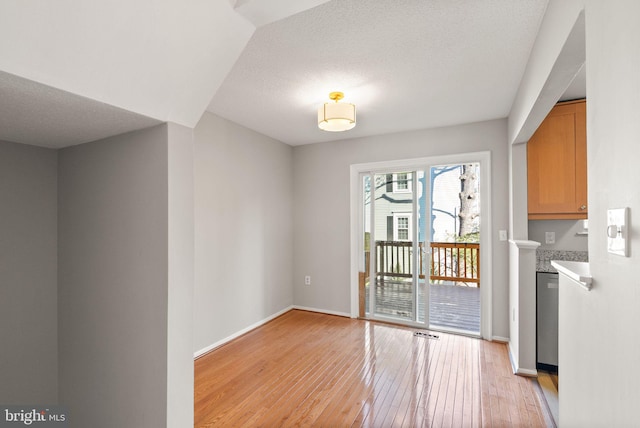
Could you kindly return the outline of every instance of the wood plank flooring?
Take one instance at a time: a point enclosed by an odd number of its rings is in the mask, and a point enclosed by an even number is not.
[[[316,313],[293,310],[196,360],[195,365],[195,427],[204,427],[459,427],[546,427],[545,418],[533,380],[512,375],[505,344],[439,333],[437,340],[414,336],[415,329]]]

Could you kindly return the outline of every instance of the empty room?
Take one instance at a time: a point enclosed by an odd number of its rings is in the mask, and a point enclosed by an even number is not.
[[[634,328],[640,324],[640,257],[637,244],[640,206],[637,137],[640,133],[640,3],[630,0],[251,0],[60,2],[29,0],[0,3],[0,425],[81,427],[392,426],[624,427],[637,425],[640,342]]]

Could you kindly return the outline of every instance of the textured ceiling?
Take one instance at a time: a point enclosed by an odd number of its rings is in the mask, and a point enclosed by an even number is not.
[[[15,142],[52,148],[58,148],[97,140],[111,136],[156,125],[163,122],[92,100],[0,71],[0,140]]]
[[[230,0],[234,7],[234,10],[244,17],[256,27],[259,27],[268,24],[327,2],[328,0],[234,0]]]
[[[210,103],[208,110],[230,120],[289,144],[295,145],[487,120],[506,117],[511,108],[548,0],[335,0],[258,28]],[[328,92],[337,90],[345,92],[345,101],[357,104],[358,125],[353,130],[343,133],[328,133],[317,129],[316,109],[327,100]]]
[[[191,127],[196,125],[217,89],[227,75],[257,26],[276,21],[327,1],[323,0],[210,0],[187,2],[180,0],[108,0],[96,2],[25,0],[21,1],[0,1],[0,139],[49,147],[62,147],[145,127],[152,123],[169,121]]]
[[[186,3],[179,0],[109,0],[102,2],[31,0],[0,2],[0,139],[50,147],[77,144],[166,121],[194,127],[206,108],[223,117],[284,142],[295,145],[465,123],[506,117],[509,113],[548,0],[210,0]],[[328,133],[317,129],[316,110],[335,89],[345,92],[345,101],[357,104],[357,127],[345,133]]]

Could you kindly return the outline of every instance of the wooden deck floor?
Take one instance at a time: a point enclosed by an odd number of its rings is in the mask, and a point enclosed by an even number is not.
[[[198,359],[195,363],[195,427],[202,427],[542,427],[547,425],[533,379],[512,375],[506,345],[463,336],[440,334],[438,340],[414,336],[415,329],[322,314],[293,310]]]
[[[480,333],[480,288],[460,286],[448,284],[430,285],[430,297],[429,305],[430,327],[435,328],[455,329],[475,333]],[[395,281],[397,282],[387,282],[382,286],[376,287],[377,313],[386,316],[412,319],[412,302],[413,296],[410,282]],[[426,289],[425,283],[421,283],[418,288],[420,304],[418,308],[418,321],[425,322],[425,301],[422,297]],[[369,286],[366,290],[367,313],[369,310]]]

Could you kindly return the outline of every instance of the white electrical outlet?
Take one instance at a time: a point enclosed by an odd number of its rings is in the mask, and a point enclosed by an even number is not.
[[[305,276],[304,282],[305,280],[305,285],[309,286],[310,284],[311,286],[311,276]]]
[[[555,244],[555,232],[545,232],[545,243],[548,244]]]

